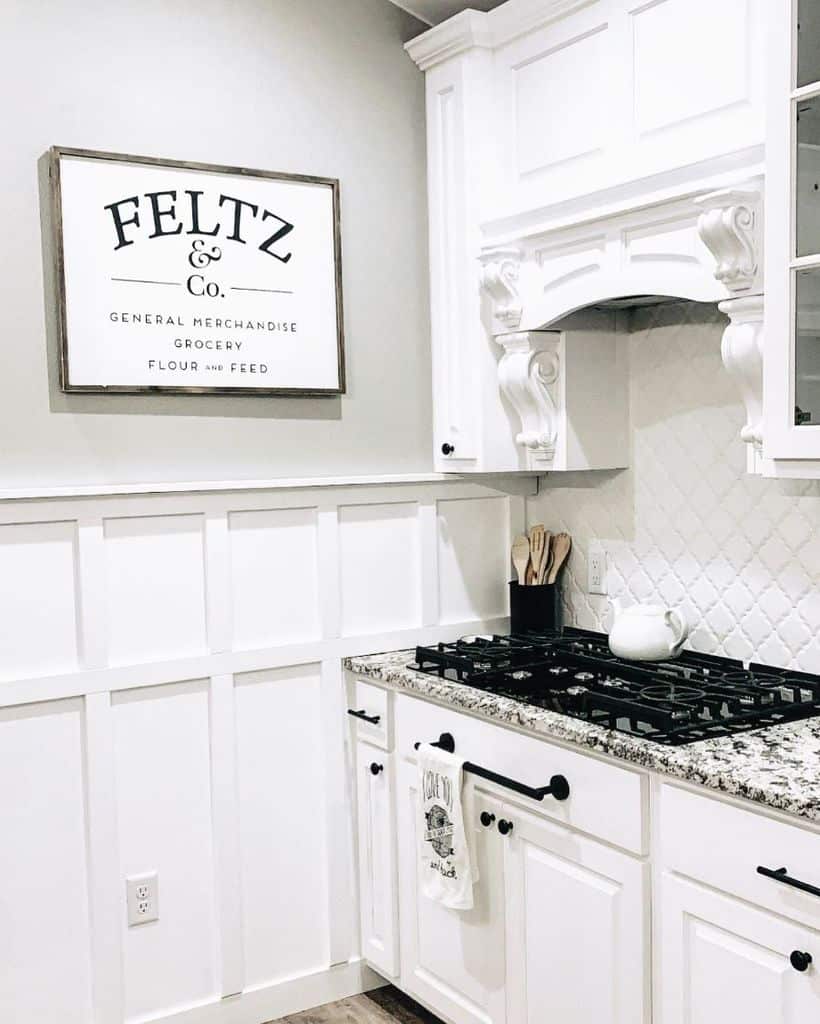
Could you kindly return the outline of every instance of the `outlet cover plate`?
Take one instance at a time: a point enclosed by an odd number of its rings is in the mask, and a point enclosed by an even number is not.
[[[130,876],[126,878],[128,925],[130,927],[158,920],[159,916],[158,899],[158,874],[154,872],[136,876]]]
[[[591,546],[588,553],[588,593],[602,595],[607,594],[606,579],[606,552],[601,546]]]

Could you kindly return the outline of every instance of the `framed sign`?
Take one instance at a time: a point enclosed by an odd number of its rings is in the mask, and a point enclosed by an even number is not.
[[[345,390],[338,180],[55,147],[50,156],[59,315],[61,386],[67,392],[212,394],[339,395]]]

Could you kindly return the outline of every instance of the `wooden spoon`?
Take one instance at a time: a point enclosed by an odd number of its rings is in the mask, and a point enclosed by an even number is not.
[[[525,585],[526,573],[530,558],[530,542],[526,535],[517,535],[514,539],[512,546],[512,561],[518,576],[518,584],[522,586]]]
[[[552,535],[549,531],[545,531],[544,538],[544,550],[540,569],[536,583],[540,585],[546,583],[553,558],[552,541]]]
[[[533,585],[537,584],[542,565],[544,553],[544,544],[545,530],[544,526],[540,524],[535,524],[530,531],[530,555],[531,561],[527,581],[528,585]]]
[[[547,582],[551,584],[555,583],[558,575],[562,568],[571,550],[571,536],[565,533],[560,533],[555,536],[553,543],[553,560],[548,577]]]

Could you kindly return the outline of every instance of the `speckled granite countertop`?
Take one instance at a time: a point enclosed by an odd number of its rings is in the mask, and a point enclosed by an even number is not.
[[[672,748],[619,733],[560,714],[487,693],[463,684],[446,681],[407,668],[414,658],[414,651],[396,651],[388,653],[347,658],[344,665],[352,671],[396,689],[486,718],[554,738],[712,789],[760,803],[820,824],[820,716],[810,720]]]

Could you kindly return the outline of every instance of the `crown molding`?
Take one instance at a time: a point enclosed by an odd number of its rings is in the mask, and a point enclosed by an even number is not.
[[[421,70],[425,71],[442,62],[474,48],[491,48],[493,44],[486,13],[467,9],[405,44],[405,50]]]

